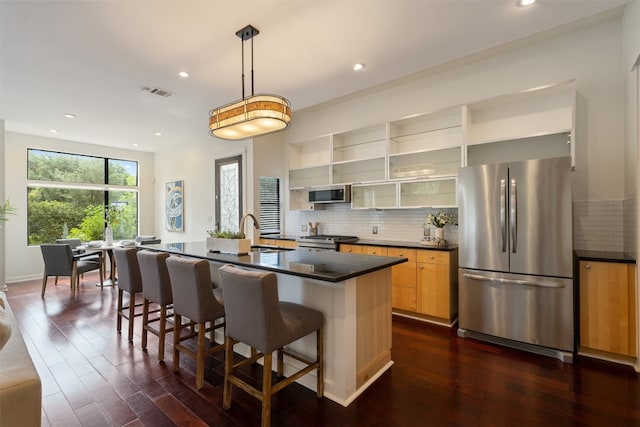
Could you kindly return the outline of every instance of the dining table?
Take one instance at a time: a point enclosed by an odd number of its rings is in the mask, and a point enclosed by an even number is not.
[[[116,269],[115,260],[113,253],[113,249],[119,247],[135,247],[135,243],[130,244],[126,244],[120,241],[111,243],[110,245],[103,243],[100,245],[83,244],[75,249],[83,250],[85,253],[98,252],[102,252],[107,255],[107,258],[110,266],[109,277],[103,280],[103,284],[97,282],[95,286],[100,286],[109,287],[117,285]]]

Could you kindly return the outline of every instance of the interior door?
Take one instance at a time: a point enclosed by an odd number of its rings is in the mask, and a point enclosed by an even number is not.
[[[239,231],[239,225],[243,211],[242,204],[242,154],[229,158],[215,160],[216,179],[215,194],[216,229],[219,231],[230,231],[235,232]]]

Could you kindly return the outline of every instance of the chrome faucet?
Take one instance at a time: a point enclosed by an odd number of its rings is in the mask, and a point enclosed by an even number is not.
[[[247,213],[241,219],[239,229],[240,229],[240,233],[242,236],[242,238],[245,238],[245,232],[244,234],[245,226],[245,222],[247,217],[251,217],[254,223],[256,229],[260,229],[260,226],[258,221],[253,214]]]

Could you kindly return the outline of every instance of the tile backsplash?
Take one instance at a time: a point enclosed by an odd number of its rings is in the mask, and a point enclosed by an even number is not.
[[[362,239],[406,241],[420,241],[424,235],[424,226],[427,214],[441,210],[450,213],[457,219],[457,209],[429,209],[375,210],[371,209],[363,210],[351,209],[349,203],[327,204],[325,209],[311,212],[305,211],[287,211],[285,220],[286,228],[285,233],[289,235],[307,235],[309,231],[302,231],[303,226],[308,228],[308,222],[320,223],[318,234],[355,235]],[[457,244],[458,240],[457,225],[446,225],[443,237],[450,243]],[[372,233],[375,226],[377,230],[377,234]]]
[[[438,210],[432,209],[383,210],[352,210],[349,203],[326,205],[324,210],[312,211],[287,211],[285,221],[287,235],[308,235],[308,222],[319,222],[319,234],[354,235],[362,239],[408,241],[418,241],[422,239],[427,214]],[[574,233],[574,249],[613,251],[625,251],[634,255],[636,222],[635,217],[635,198],[622,201],[573,201]],[[445,230],[445,239],[452,244],[458,244],[458,231],[456,225],[446,225]],[[452,214],[457,218],[457,209],[442,209]],[[303,231],[303,227],[307,227],[307,231]],[[378,234],[373,233],[375,227]]]

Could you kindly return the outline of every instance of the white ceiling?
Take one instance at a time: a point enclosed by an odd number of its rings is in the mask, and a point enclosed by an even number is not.
[[[208,110],[241,98],[241,42],[234,32],[251,23],[261,32],[254,40],[255,92],[275,93],[289,98],[295,111],[490,49],[601,14],[616,13],[628,0],[542,0],[528,8],[517,7],[514,0],[325,0],[95,1],[0,1],[0,115],[9,131],[153,152],[178,144],[213,139],[208,134]],[[169,99],[143,93],[143,86],[157,87],[175,93]],[[246,59],[246,95],[250,94],[250,61]],[[351,68],[358,61],[367,67],[357,74]],[[177,76],[182,69],[192,74],[187,80]],[[64,112],[78,115],[74,120],[63,117]],[[245,51],[250,50],[250,42],[245,42]],[[57,136],[48,131],[57,128]]]

